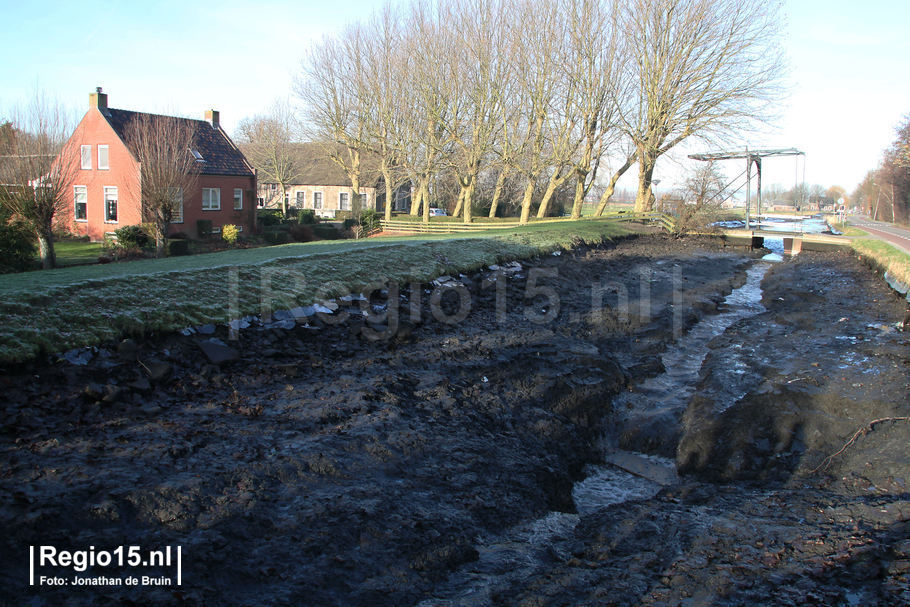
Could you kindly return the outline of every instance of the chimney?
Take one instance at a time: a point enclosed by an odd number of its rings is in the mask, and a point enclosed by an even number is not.
[[[107,110],[107,94],[102,92],[102,87],[98,86],[100,87],[96,87],[96,92],[91,94],[90,95],[90,108],[97,108],[102,111]]]
[[[210,123],[211,126],[216,129],[220,128],[219,111],[212,109],[210,110],[206,110],[205,115],[205,120]]]

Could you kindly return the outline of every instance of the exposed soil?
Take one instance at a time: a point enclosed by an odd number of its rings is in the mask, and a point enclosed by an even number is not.
[[[82,366],[46,360],[4,371],[0,460],[0,600],[10,604],[409,605],[434,596],[452,574],[477,559],[477,540],[555,511],[573,512],[571,489],[586,464],[601,460],[600,440],[621,418],[610,404],[617,393],[662,370],[659,352],[742,283],[755,255],[718,248],[713,241],[649,236],[546,258],[433,285],[405,285],[345,304],[333,316],[245,329],[233,337],[224,327],[109,345]],[[684,479],[653,497],[586,514],[573,532],[553,545],[548,560],[519,580],[506,577],[491,596],[494,603],[530,605],[631,604],[893,604],[910,601],[909,422],[886,420],[827,463],[856,430],[876,419],[910,416],[908,335],[894,330],[906,305],[850,254],[803,254],[772,269],[764,281],[766,312],[736,324],[713,342],[695,397],[651,450],[674,452]],[[29,587],[29,545],[71,550],[182,547],[181,587]],[[47,566],[36,573],[65,577],[174,576],[174,568],[93,567],[82,573]]]

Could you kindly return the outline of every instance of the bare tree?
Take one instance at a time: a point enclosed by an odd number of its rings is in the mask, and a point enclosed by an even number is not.
[[[125,127],[125,143],[139,162],[140,179],[128,187],[135,189],[133,193],[140,201],[144,219],[153,225],[156,244],[156,257],[160,258],[166,256],[168,227],[176,213],[181,213],[185,194],[195,191],[198,178],[198,164],[193,153],[195,146],[195,126],[193,121],[167,116],[137,113]]]
[[[511,65],[500,49],[505,35],[505,16],[502,0],[457,0],[447,4],[442,16],[448,27],[443,30],[449,34],[446,39],[444,73],[443,83],[448,86],[449,117],[442,124],[452,151],[449,156],[459,181],[465,224],[472,221],[471,211],[482,161],[487,158],[498,137],[500,108],[506,97],[505,87],[509,86]]]
[[[324,144],[326,154],[343,169],[349,178],[352,190],[352,210],[355,217],[359,217],[361,209],[361,182],[363,178],[363,156],[370,148],[370,107],[371,97],[368,91],[368,76],[373,58],[368,55],[367,30],[361,23],[350,24],[339,36],[328,36],[312,48],[303,61],[301,74],[295,82],[295,92],[304,104],[305,122],[315,140]]]
[[[676,218],[675,227],[678,234],[707,223],[706,217],[713,211],[717,211],[724,200],[725,179],[711,162],[697,164],[686,180],[680,196],[678,197],[679,203],[675,211]]]
[[[446,74],[437,68],[446,61],[443,28],[433,5],[415,2],[411,7],[405,26],[406,35],[399,67],[410,80],[410,94],[401,98],[404,105],[401,142],[401,160],[405,170],[417,188],[417,194],[412,201],[411,215],[422,212],[424,222],[429,222],[430,194],[431,182],[442,166],[445,153],[445,134],[444,125],[449,118],[450,105],[448,96],[450,92],[444,81]]]
[[[0,203],[8,213],[20,219],[34,235],[38,243],[39,254],[44,270],[56,266],[53,231],[55,219],[68,213],[73,203],[72,184],[79,167],[79,145],[70,138],[72,123],[60,104],[51,101],[37,91],[27,105],[13,111],[9,127],[4,129],[2,158],[0,156]]]
[[[561,33],[563,29],[562,15],[557,3],[540,3],[535,0],[516,0],[509,5],[506,37],[509,60],[521,68],[514,71],[516,86],[509,101],[500,106],[503,135],[499,149],[504,164],[522,176],[525,184],[520,206],[520,222],[526,224],[529,220],[533,196],[538,180],[547,166],[548,127],[554,113],[553,100],[558,92],[557,68],[565,38]]]
[[[370,151],[377,159],[379,172],[382,176],[385,190],[384,217],[390,221],[394,192],[405,181],[402,166],[404,128],[406,104],[401,101],[408,95],[406,74],[407,60],[405,53],[404,28],[398,14],[390,4],[385,4],[367,24],[364,39],[365,53],[374,60],[372,69],[366,70],[364,86],[360,87],[360,94],[365,98],[360,110],[365,112],[368,137],[367,144]]]
[[[287,188],[299,177],[301,170],[296,146],[298,127],[294,114],[286,100],[275,100],[267,114],[242,120],[238,128],[241,142],[245,143],[244,152],[259,174],[262,181],[277,183],[281,190],[281,199],[282,213],[287,216]]]
[[[779,41],[779,3],[762,0],[629,0],[621,9],[621,34],[635,52],[623,77],[635,83],[638,102],[622,110],[624,128],[635,145],[639,170],[636,211],[650,210],[653,205],[652,178],[657,159],[681,142],[694,135],[708,137],[742,127],[766,114],[777,91],[783,64]]]

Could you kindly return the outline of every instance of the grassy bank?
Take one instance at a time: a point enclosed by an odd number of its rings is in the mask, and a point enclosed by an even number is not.
[[[885,242],[880,240],[857,238],[852,241],[852,247],[861,255],[871,260],[885,271],[906,285],[910,285],[910,256]]]
[[[525,258],[569,248],[577,244],[601,242],[625,233],[621,226],[607,221],[580,221],[489,231],[466,238],[449,235],[306,243],[167,259],[78,267],[6,276],[0,288],[0,363],[22,362],[38,355],[102,343],[107,340],[179,330],[189,326],[229,320],[233,316],[260,313],[264,308],[287,309],[358,290],[379,280],[424,281],[439,275],[470,271],[494,263]]]

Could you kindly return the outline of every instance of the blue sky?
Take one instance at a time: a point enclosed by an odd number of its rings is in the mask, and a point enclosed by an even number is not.
[[[95,86],[103,86],[113,107],[202,117],[205,108],[219,109],[224,126],[232,132],[241,118],[263,112],[274,98],[288,96],[303,53],[312,42],[380,6],[377,0],[259,2],[135,2],[119,0],[72,2],[0,0],[0,57],[0,110],[25,100],[39,87],[82,115]],[[851,191],[869,169],[875,168],[894,135],[894,129],[910,111],[910,35],[910,2],[889,0],[787,0],[782,10],[787,22],[785,46],[790,59],[789,94],[779,109],[780,120],[760,134],[731,142],[731,146],[770,147],[797,147],[807,152],[806,181],[827,186],[838,184]],[[791,187],[802,167],[789,158],[765,161],[765,182]],[[686,168],[685,162],[660,162],[655,175],[672,184]],[[690,151],[707,151],[695,144],[675,155],[680,160]],[[731,177],[742,169],[738,165],[727,170]]]

